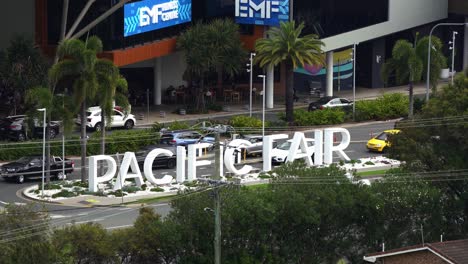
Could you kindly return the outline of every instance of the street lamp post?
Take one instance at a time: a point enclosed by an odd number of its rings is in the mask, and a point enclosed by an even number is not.
[[[44,184],[45,166],[45,144],[46,126],[46,108],[40,108],[42,109],[37,109],[37,111],[42,112],[43,112],[43,149],[42,166],[42,197],[44,197]]]
[[[248,62],[247,67],[249,67],[246,71],[250,73],[250,85],[249,108],[249,115],[251,118],[252,114],[252,95],[253,89],[252,91],[253,81],[253,57],[256,56],[256,53],[252,53],[254,52],[250,53],[249,64]]]
[[[430,80],[430,76],[431,48],[431,37],[433,32],[436,27],[441,26],[461,26],[463,25],[468,26],[468,22],[464,23],[439,23],[433,26],[433,27],[430,32],[429,36],[428,47],[428,54],[427,67],[426,86],[426,103],[429,99],[429,94]]]
[[[262,137],[264,137],[265,123],[265,77],[267,76],[263,75],[258,75],[258,77],[263,78],[263,82],[262,99],[263,103],[262,110]]]
[[[353,58],[351,59],[353,62],[353,120],[355,120],[355,113],[356,97],[355,99],[356,94],[355,92],[356,86],[355,82],[356,78],[355,76],[356,74],[356,47],[358,44],[359,43],[354,43],[353,46],[353,50],[352,54]]]
[[[452,41],[449,41],[449,45],[452,45],[448,48],[451,50],[452,50],[451,68],[451,82],[453,86],[453,84],[455,71],[454,70],[454,66],[455,48],[455,43],[456,35],[459,33],[455,31],[453,31],[452,34]]]

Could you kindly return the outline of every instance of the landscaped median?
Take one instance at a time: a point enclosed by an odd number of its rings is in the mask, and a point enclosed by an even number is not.
[[[34,200],[80,206],[101,205],[100,206],[127,203],[133,203],[172,196],[179,194],[204,189],[210,186],[207,178],[201,178],[191,182],[177,183],[174,179],[166,184],[156,186],[147,181],[138,188],[133,180],[124,182],[122,190],[113,190],[114,182],[110,182],[98,185],[99,192],[88,192],[88,183],[83,183],[79,181],[69,181],[55,182],[45,186],[43,194],[41,184],[31,186],[23,190],[23,195]],[[364,172],[370,173],[368,176],[381,174],[386,170],[393,168],[399,167],[400,162],[381,156],[368,158],[338,163],[338,167],[347,171],[351,181],[359,182],[351,176]],[[228,174],[221,179],[226,183],[230,183],[244,185],[268,184],[273,174],[268,174],[258,172],[245,175],[234,175]],[[367,180],[365,184],[371,184]]]

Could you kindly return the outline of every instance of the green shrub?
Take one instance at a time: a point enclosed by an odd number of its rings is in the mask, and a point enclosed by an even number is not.
[[[408,115],[408,97],[402,94],[396,93],[391,94],[385,94],[379,97],[375,100],[371,100],[357,101],[355,106],[356,112],[356,121],[375,120],[383,120],[392,118],[396,118]]]
[[[120,153],[124,153],[127,151],[136,151],[145,146],[155,144],[159,142],[159,134],[154,132],[152,129],[135,129],[133,130],[115,130],[110,134],[106,136],[106,152],[112,154],[119,152]],[[19,145],[15,144],[15,145],[6,144],[0,145],[0,160],[15,160],[23,156],[37,154],[42,156],[42,141],[34,140]],[[66,138],[65,147],[65,151],[66,155],[81,156],[80,142],[79,137],[75,136]],[[87,156],[100,154],[100,133],[93,133],[88,140],[87,149]],[[51,155],[62,156],[62,140],[52,140],[50,144],[51,146]]]
[[[61,186],[57,184],[53,184],[49,183],[49,184],[44,185],[44,190],[54,190],[61,189]]]
[[[175,121],[171,123],[167,126],[167,129],[172,130],[178,130],[189,129],[190,127],[190,126],[187,122],[183,122]]]
[[[52,195],[52,198],[63,197],[74,197],[78,195],[74,192],[71,192],[67,190],[61,190],[61,191],[57,193]]]
[[[367,165],[375,165],[373,162],[369,161],[368,161],[363,164]]]
[[[88,187],[88,182],[76,181],[77,182],[73,182],[72,186],[74,186],[86,188]]]
[[[230,125],[234,127],[236,132],[236,133],[245,134],[259,133],[261,132],[262,124],[262,120],[258,118],[240,115],[239,116],[235,116],[231,118],[230,123]],[[269,122],[265,122],[265,127],[269,127],[270,126]]]
[[[165,125],[158,122],[154,122],[151,129],[155,132],[160,132],[161,129],[165,127]]]
[[[142,189],[136,186],[124,186],[122,189],[122,191],[129,193],[136,193],[136,192],[141,190]]]
[[[164,189],[160,187],[154,187],[156,188],[151,188],[150,191],[153,192],[164,192]]]
[[[146,190],[147,189],[147,185],[146,184],[142,184],[141,186],[141,190]]]
[[[301,126],[327,125],[335,124],[339,124],[344,122],[345,113],[342,109],[332,108],[326,108],[326,109],[309,112],[305,110],[301,109],[294,111],[294,118],[296,125]]]
[[[220,112],[218,111],[223,111],[223,106],[218,104],[212,103],[208,103],[210,104],[206,104],[208,105],[206,106],[208,110],[216,111]]]
[[[123,190],[117,190],[115,191],[109,192],[108,195],[114,195],[115,197],[119,197],[126,196],[127,194],[123,192],[121,191]]]

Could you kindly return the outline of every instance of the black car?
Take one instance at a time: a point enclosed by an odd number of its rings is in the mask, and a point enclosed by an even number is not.
[[[136,158],[138,163],[141,170],[143,170],[143,167],[145,159],[149,152],[153,150],[158,148],[165,149],[169,150],[176,154],[175,147],[171,146],[163,145],[152,145],[144,148],[139,151],[136,152]],[[176,156],[175,154],[170,157],[164,155],[160,155],[156,157],[153,163],[153,168],[160,168],[162,167],[170,169],[176,167]]]
[[[347,108],[353,105],[353,102],[345,98],[341,98],[333,96],[327,96],[320,98],[318,101],[310,103],[308,109],[308,111],[312,111],[319,110],[326,108],[333,108],[338,107]]]
[[[9,140],[24,141],[30,138],[38,138],[42,137],[43,133],[43,127],[37,120],[33,120],[31,129],[28,129],[29,125],[28,124],[27,116],[23,115],[18,115],[14,116],[9,116],[5,118],[0,119],[0,140]],[[51,139],[56,137],[59,133],[59,129],[60,127],[58,122],[52,120],[49,127],[49,134]]]
[[[37,179],[42,177],[43,165],[42,155],[33,155],[29,156],[25,156],[13,162],[8,163],[2,166],[0,169],[1,176],[6,180],[14,180],[18,183],[23,183],[27,179]],[[66,174],[73,172],[74,168],[74,161],[67,159],[63,162],[62,158],[57,156],[51,156],[50,161],[51,162],[50,166],[51,174],[58,179],[62,180],[66,178]],[[63,174],[63,165],[65,165],[65,174]]]

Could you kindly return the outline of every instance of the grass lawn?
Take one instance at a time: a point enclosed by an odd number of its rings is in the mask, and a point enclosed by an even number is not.
[[[357,172],[357,175],[361,177],[366,177],[370,176],[381,175],[385,174],[388,169],[383,169],[381,170],[369,171],[361,172]]]

